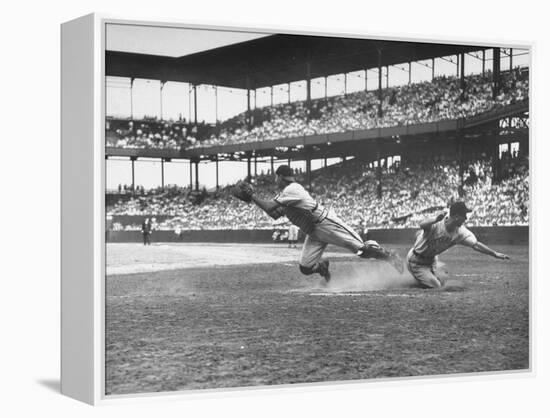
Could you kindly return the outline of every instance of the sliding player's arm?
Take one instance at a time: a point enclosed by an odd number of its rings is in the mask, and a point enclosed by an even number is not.
[[[511,258],[508,255],[501,253],[495,251],[479,241],[470,247],[473,249],[481,253],[494,257],[498,259],[507,259]]]

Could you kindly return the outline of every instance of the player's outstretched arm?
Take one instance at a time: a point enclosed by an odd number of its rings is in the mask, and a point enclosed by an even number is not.
[[[437,215],[437,217],[432,218],[428,218],[421,222],[419,226],[421,229],[425,230],[429,229],[432,225],[440,221],[444,218],[446,214],[444,213],[440,213],[442,214]]]
[[[280,209],[282,207],[276,201],[272,200],[266,200],[259,198],[255,195],[252,195],[251,200],[253,202],[261,209],[274,219],[277,219],[284,214]]]
[[[492,256],[498,259],[507,259],[511,258],[508,255],[501,253],[495,251],[484,244],[480,242],[478,242],[472,246],[473,249],[484,254]]]

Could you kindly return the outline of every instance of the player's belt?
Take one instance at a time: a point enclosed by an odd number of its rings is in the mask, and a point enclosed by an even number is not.
[[[316,221],[313,222],[316,224],[318,224],[324,220],[328,215],[328,209],[324,208],[323,208],[321,212],[321,213]],[[318,205],[319,207],[318,202],[313,209],[311,210],[312,214],[318,207]]]

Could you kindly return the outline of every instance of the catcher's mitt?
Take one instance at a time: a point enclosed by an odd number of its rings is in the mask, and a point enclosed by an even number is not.
[[[236,185],[231,188],[231,194],[235,197],[243,201],[248,203],[252,201],[252,196],[254,193],[254,189],[252,185],[244,181],[239,181]]]

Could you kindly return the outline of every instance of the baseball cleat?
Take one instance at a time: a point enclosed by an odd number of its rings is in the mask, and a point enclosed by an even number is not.
[[[329,264],[330,264],[328,260],[324,260],[320,262],[319,261],[319,265],[317,271],[325,280],[327,284],[331,279],[331,275],[329,269]]]
[[[404,266],[403,261],[400,256],[396,253],[392,251],[391,250],[389,258],[386,260],[394,267],[401,275],[404,271]]]

